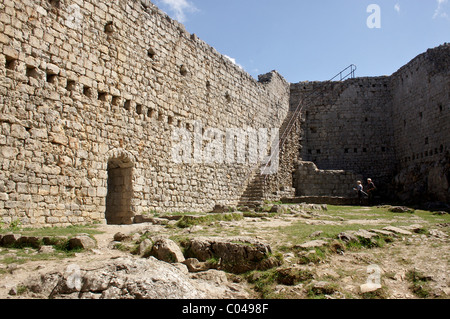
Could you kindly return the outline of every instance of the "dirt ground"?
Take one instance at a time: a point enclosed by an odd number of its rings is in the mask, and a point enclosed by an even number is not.
[[[84,267],[88,267],[98,261],[125,256],[131,256],[129,252],[114,249],[112,243],[114,234],[119,233],[130,234],[148,231],[156,235],[164,235],[173,238],[190,238],[198,236],[247,236],[263,240],[271,244],[273,252],[282,252],[284,262],[283,267],[297,267],[311,271],[314,275],[313,281],[298,283],[294,286],[281,285],[276,283],[271,286],[270,298],[294,298],[303,299],[315,297],[310,294],[310,287],[317,283],[328,283],[333,285],[333,291],[319,296],[327,299],[363,298],[402,299],[433,298],[450,299],[450,227],[447,216],[441,220],[437,217],[432,220],[412,214],[391,216],[384,214],[377,217],[364,218],[364,213],[370,214],[369,209],[362,208],[344,212],[328,211],[306,212],[297,211],[266,217],[249,217],[236,221],[222,221],[182,229],[169,225],[156,225],[152,223],[120,226],[98,225],[96,229],[102,233],[94,235],[98,246],[93,250],[76,253],[74,257],[63,259],[53,259],[13,263],[1,262],[4,256],[14,257],[15,249],[0,248],[0,299],[21,298],[10,291],[18,287],[32,274],[64,269],[75,263]],[[427,232],[405,235],[397,234],[392,241],[380,247],[371,248],[349,249],[332,254],[328,254],[318,262],[298,265],[298,250],[293,248],[296,244],[315,239],[333,240],[327,237],[328,227],[354,227],[371,227],[377,229],[400,222],[405,230],[410,225],[421,225]],[[378,278],[383,288],[369,294],[361,294],[361,286],[371,280],[370,268],[374,265],[379,269]],[[248,296],[254,298],[260,297],[252,285],[245,280],[230,275],[230,280],[234,280],[241,285],[242,291],[235,292],[238,299],[245,290]],[[325,234],[320,235],[316,238],[302,238],[297,241],[296,233],[288,233],[298,227],[310,233],[324,230]],[[417,274],[416,282],[411,278],[411,274]],[[37,253],[29,248],[31,254]]]

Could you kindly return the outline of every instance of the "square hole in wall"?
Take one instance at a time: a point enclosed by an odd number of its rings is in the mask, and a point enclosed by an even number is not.
[[[91,88],[87,86],[83,86],[83,94],[88,97],[91,97]]]
[[[147,112],[147,117],[150,118],[154,118],[155,116],[156,111],[153,109],[149,108]]]
[[[9,70],[13,70],[13,72],[16,68],[18,63],[17,60],[18,59],[11,58],[13,57],[5,56],[5,68]]]
[[[28,66],[27,64],[26,71],[26,76],[29,77],[37,79],[39,79],[39,73],[37,68],[33,66]]]
[[[106,102],[107,100],[107,94],[108,93],[99,91],[98,94],[98,100],[103,101],[101,102]]]
[[[231,96],[229,92],[226,92],[225,97],[226,100],[229,104],[232,100]]]
[[[150,59],[154,59],[156,55],[156,51],[152,48],[151,48],[147,50],[147,54]]]
[[[119,106],[120,102],[120,97],[118,96],[113,96],[111,102],[112,105],[115,106]]]
[[[141,104],[137,104],[136,107],[136,112],[138,115],[142,115],[143,113],[143,106]]]
[[[60,6],[60,0],[48,0],[48,1],[52,7],[59,8]]]
[[[181,65],[180,69],[180,73],[182,76],[186,76],[188,74],[188,70],[186,66],[185,65]]]
[[[76,89],[76,82],[73,80],[67,80],[66,89],[66,90],[71,91],[75,91]]]
[[[124,109],[127,109],[125,110],[130,111],[131,107],[131,100],[126,100],[124,103]]]
[[[48,73],[46,75],[46,80],[47,82],[52,84],[56,84],[57,80],[57,76],[56,74]]]
[[[104,30],[106,34],[111,35],[114,31],[114,25],[113,21],[108,21],[105,25]]]

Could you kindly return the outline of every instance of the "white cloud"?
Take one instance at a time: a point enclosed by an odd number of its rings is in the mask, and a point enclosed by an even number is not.
[[[233,58],[226,55],[223,56],[234,64],[236,65],[241,69],[243,69],[243,67],[235,61],[237,60]]]
[[[397,3],[394,7],[395,11],[399,13],[400,13],[401,8],[399,3]]]
[[[440,18],[450,19],[448,14],[445,10],[445,6],[448,4],[448,0],[436,0],[437,2],[437,7],[433,16],[433,19]]]
[[[192,3],[187,0],[159,0],[159,4],[160,3],[168,7],[170,11],[172,11],[174,15],[175,19],[182,23],[186,22],[186,12],[195,12],[199,10]]]

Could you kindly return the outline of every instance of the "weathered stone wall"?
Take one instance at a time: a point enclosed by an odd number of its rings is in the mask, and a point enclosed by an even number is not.
[[[450,162],[449,158],[450,144],[450,43],[436,48],[431,49],[415,58],[392,76],[393,108],[393,125],[395,140],[395,146],[399,169],[395,182],[400,198],[405,199],[450,201]]]
[[[300,138],[302,146],[301,153],[302,160],[314,162],[322,170],[343,170],[355,172],[382,184],[389,182],[395,171],[395,153],[393,141],[391,92],[388,77],[379,77],[377,78],[364,78],[350,79],[343,82],[305,82],[291,85],[291,109],[297,107],[300,102],[303,106],[302,115],[304,121]]]
[[[261,164],[250,162],[206,162],[178,164],[172,158],[172,134],[176,128],[187,128],[192,137],[212,128],[224,131],[230,128],[281,128],[282,134],[300,100],[304,98],[301,116],[294,119],[293,130],[282,139],[279,173],[266,180],[265,196],[270,197],[280,191],[286,193],[294,183],[294,174],[299,160],[312,161],[322,170],[348,170],[374,179],[376,184],[388,183],[397,171],[397,191],[409,198],[422,194],[449,201],[449,45],[434,49],[414,60],[391,77],[350,79],[344,82],[301,83],[289,85],[277,72],[271,72],[257,81],[146,0],[95,1],[91,0],[2,0],[0,11],[0,220],[7,223],[17,219],[30,226],[60,226],[90,222],[130,223],[135,215],[151,210],[184,211],[212,209],[215,204],[235,205]]]
[[[305,82],[291,85],[291,112],[301,101],[303,122],[299,138],[301,146],[300,154],[303,161],[312,161],[322,170],[344,170],[363,175],[364,179],[371,177],[384,195],[406,201],[437,200],[449,203],[450,195],[450,156],[449,152],[450,136],[450,44],[445,44],[418,56],[390,77],[362,78],[352,79],[342,82]],[[302,181],[295,181],[296,186]]]
[[[295,182],[297,196],[314,196],[337,197],[355,197],[357,193],[353,190],[356,186],[358,180],[362,181],[362,176],[355,174],[352,172],[340,170],[319,170],[315,164],[311,162],[301,162],[297,167]]]
[[[131,194],[126,187],[121,190],[126,198],[120,204],[129,203],[130,207],[120,209],[124,222],[130,222],[133,216],[149,210],[186,211],[211,209],[216,203],[231,204],[237,202],[255,165],[247,163],[175,164],[172,159],[172,130],[177,126],[194,130],[194,121],[201,122],[204,128],[271,128],[280,126],[288,111],[289,86],[277,73],[273,73],[269,81],[258,82],[227,59],[147,1],[65,0],[4,0],[0,5],[0,147],[0,219],[6,223],[19,218],[24,225],[64,225],[104,220],[109,196],[121,188],[126,178],[131,178]],[[126,171],[113,172],[120,168]]]
[[[297,165],[300,159],[300,151],[302,147],[299,137],[301,133],[302,120],[298,113],[294,110],[290,110],[280,129],[278,148],[279,148],[279,154],[278,158],[279,162],[279,167],[277,173],[272,175],[264,176],[264,198],[268,200],[273,200],[277,201],[284,197],[290,197],[295,196],[295,184],[293,181],[295,174]]]

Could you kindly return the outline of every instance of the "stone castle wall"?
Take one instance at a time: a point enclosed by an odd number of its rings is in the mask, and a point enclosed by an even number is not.
[[[450,160],[449,156],[450,146],[450,45],[447,44],[430,50],[418,56],[392,76],[393,110],[392,114],[396,153],[399,169],[395,181],[397,192],[402,199],[435,200],[450,202]]]
[[[388,183],[394,173],[396,163],[393,137],[392,120],[392,101],[388,76],[378,78],[362,78],[352,79],[342,82],[304,82],[291,85],[291,109],[297,107],[300,102],[303,106],[302,115],[304,121],[300,138],[302,146],[301,153],[302,160],[314,162],[322,170],[341,170],[352,171],[367,178],[371,178],[380,183]]]
[[[356,181],[361,180],[362,182],[362,176],[352,173],[354,172],[339,170],[319,170],[315,164],[311,162],[301,162],[297,167],[295,179],[296,193],[297,196],[312,196],[335,197],[342,197],[347,198],[356,197],[357,192],[353,190],[356,186]]]
[[[261,164],[252,161],[176,163],[173,157],[173,132],[183,128],[189,137],[202,136],[212,128],[225,132],[229,128],[260,129],[281,128],[282,135],[299,101],[305,99],[301,117],[293,118],[293,129],[283,140],[278,174],[267,178],[267,196],[290,191],[293,185],[297,167],[301,160],[314,162],[320,170],[344,170],[385,183],[396,176],[397,191],[409,198],[417,193],[428,193],[448,201],[449,167],[449,44],[432,50],[414,60],[391,77],[363,78],[334,82],[289,84],[274,70],[257,81],[226,58],[146,0],[15,0],[2,0],[0,11],[0,220],[7,223],[17,219],[30,226],[60,226],[92,222],[131,223],[134,216],[153,210],[188,212],[210,210],[217,204],[236,205]],[[187,152],[198,145],[189,139]],[[211,146],[207,140],[202,142],[203,148]],[[405,187],[412,182],[415,186],[411,189]]]
[[[446,202],[450,201],[450,157],[449,153],[450,135],[450,44],[444,44],[417,57],[390,77],[358,78],[341,82],[307,82],[291,84],[291,112],[301,101],[303,122],[301,131],[297,137],[302,145],[300,152],[302,160],[314,162],[320,170],[343,170],[361,174],[364,179],[371,177],[385,196],[410,201],[436,200]],[[305,187],[306,180],[294,182]],[[303,172],[301,164],[297,171]]]
[[[105,216],[112,215],[110,222],[129,223],[135,215],[151,210],[184,211],[209,210],[217,203],[230,204],[237,202],[255,165],[250,163],[175,164],[172,157],[172,133],[175,128],[186,128],[194,135],[194,122],[200,122],[204,128],[275,128],[280,126],[288,111],[289,85],[275,72],[270,77],[270,81],[258,82],[194,35],[187,33],[183,26],[169,17],[147,1],[31,0],[5,0],[0,5],[0,147],[0,217],[5,223],[19,218],[24,225],[64,225],[105,220]]]

